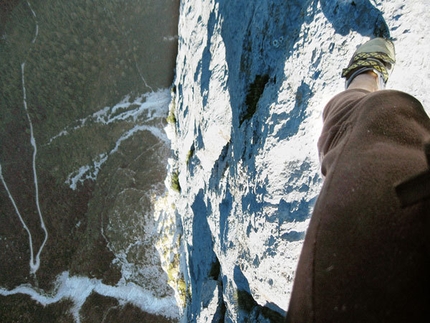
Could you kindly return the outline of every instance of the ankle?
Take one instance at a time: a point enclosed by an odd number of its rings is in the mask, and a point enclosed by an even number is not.
[[[367,71],[365,72],[360,74],[354,77],[350,84],[349,84],[347,89],[362,89],[367,90],[371,92],[374,92],[381,89],[380,86],[379,77],[375,72],[371,71]]]

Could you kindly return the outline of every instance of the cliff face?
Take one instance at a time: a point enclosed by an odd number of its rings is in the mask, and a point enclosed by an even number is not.
[[[325,103],[345,85],[340,78],[341,69],[346,66],[355,48],[371,36],[392,36],[397,44],[398,64],[388,86],[410,92],[428,105],[422,91],[430,83],[425,74],[417,76],[422,69],[419,65],[430,66],[426,55],[428,38],[424,28],[427,24],[424,16],[415,17],[413,12],[424,6],[426,1],[407,3],[400,1],[317,1],[290,0],[260,1],[188,0],[180,4],[179,43],[173,101],[171,105],[171,123],[167,129],[175,156],[170,161],[170,176],[167,183],[175,182],[169,198],[176,207],[168,223],[176,227],[175,252],[181,253],[179,280],[183,280],[178,296],[187,304],[184,320],[188,322],[258,322],[279,321],[287,309],[296,265],[307,226],[322,181],[316,145],[322,124],[321,115]],[[409,59],[411,42],[414,46],[413,60]]]

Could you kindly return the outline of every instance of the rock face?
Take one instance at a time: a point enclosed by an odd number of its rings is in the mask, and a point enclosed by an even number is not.
[[[412,6],[401,1],[383,1],[376,4],[371,1],[305,1],[301,0],[257,1],[191,0],[182,2],[180,7],[179,40],[174,97],[171,105],[172,123],[168,128],[174,154],[170,162],[170,180],[176,184],[169,197],[177,209],[166,222],[176,227],[175,250],[181,252],[181,276],[187,286],[177,291],[185,305],[184,322],[280,322],[287,309],[297,261],[310,216],[321,182],[316,144],[322,123],[321,113],[326,101],[344,88],[340,74],[356,47],[370,37],[378,36],[391,37],[397,42],[398,62],[388,86],[415,94],[429,108],[428,100],[423,91],[430,82],[422,72],[421,64],[428,67],[430,63],[426,55],[429,37],[423,30],[428,24],[423,16],[416,19],[413,12],[424,6],[426,1],[418,1]],[[413,55],[407,45],[414,44]]]

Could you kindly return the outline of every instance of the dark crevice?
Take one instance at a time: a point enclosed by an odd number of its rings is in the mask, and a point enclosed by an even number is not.
[[[257,105],[264,91],[265,87],[269,80],[269,74],[265,74],[263,75],[256,75],[254,81],[250,85],[248,89],[246,98],[245,102],[246,106],[246,110],[244,114],[240,120],[240,125],[246,120],[250,120],[255,113],[257,108]]]

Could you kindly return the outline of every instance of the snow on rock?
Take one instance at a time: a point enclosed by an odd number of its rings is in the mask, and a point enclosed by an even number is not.
[[[185,301],[184,322],[218,322],[222,316],[226,322],[276,322],[284,315],[287,309],[297,261],[312,209],[322,183],[316,146],[322,124],[321,115],[323,107],[333,95],[343,90],[344,82],[339,76],[357,46],[372,36],[390,36],[397,42],[398,64],[388,86],[413,93],[429,108],[429,103],[423,90],[429,87],[427,45],[430,41],[426,32],[430,15],[425,9],[429,1],[311,0],[237,1],[217,0],[181,1],[179,31],[179,47],[172,105],[175,121],[167,129],[175,156],[170,161],[171,177],[178,175],[180,193],[172,191],[169,197],[176,210],[171,214],[180,236],[181,270],[188,289]]]

